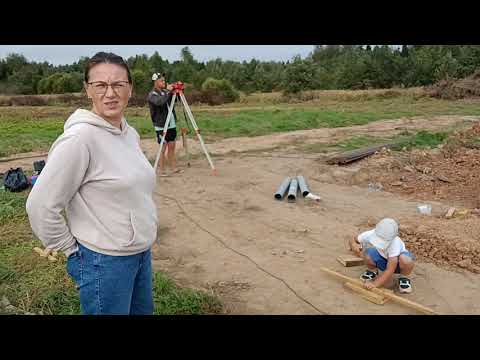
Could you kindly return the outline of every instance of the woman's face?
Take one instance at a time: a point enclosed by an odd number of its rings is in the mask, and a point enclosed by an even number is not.
[[[132,86],[129,84],[127,70],[120,65],[107,63],[100,63],[91,68],[89,72],[89,78],[88,82],[85,86],[87,94],[92,100],[93,106],[93,112],[110,122],[116,123],[120,122],[132,92]]]

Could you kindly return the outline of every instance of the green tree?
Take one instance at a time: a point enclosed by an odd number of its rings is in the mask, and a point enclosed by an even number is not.
[[[150,73],[154,71],[150,66],[149,57],[145,54],[141,54],[143,55],[137,55],[133,57],[131,57],[127,59],[127,63],[132,71],[136,70],[140,70],[146,74]]]
[[[435,81],[451,77],[456,78],[460,70],[460,66],[457,60],[453,57],[451,52],[449,51],[446,55],[442,57],[434,71],[434,77]]]
[[[60,82],[60,78],[64,74],[60,73],[55,73],[53,74],[40,80],[38,84],[38,93],[43,94],[50,94],[54,93],[54,83]]]
[[[184,64],[189,65],[193,67],[196,63],[196,62],[191,51],[188,46],[181,49],[181,60]]]
[[[82,91],[83,85],[83,75],[78,72],[74,73],[55,73],[43,79],[39,80],[37,87],[37,93],[44,94],[60,94],[78,92]]]
[[[219,79],[208,78],[202,85],[202,91],[210,98],[217,97],[221,97],[223,102],[233,102],[239,99],[239,94],[233,86],[229,80],[224,79],[218,80]]]
[[[18,93],[29,95],[37,93],[37,89],[38,83],[42,77],[39,73],[38,69],[31,65],[26,65],[19,70],[13,73],[9,78],[9,82],[16,85]]]
[[[12,54],[8,54],[5,60],[5,63],[7,76],[9,76],[21,70],[21,68],[28,64],[27,60],[23,55],[15,53],[10,53]]]
[[[2,59],[1,61],[0,59],[0,81],[6,80],[8,76],[7,67],[6,61]]]
[[[60,76],[56,77],[52,82],[52,92],[56,94],[59,94],[70,93],[78,91],[78,87],[77,89],[76,86],[74,78],[71,74],[67,73],[61,73]]]
[[[304,90],[312,89],[313,82],[315,71],[315,67],[313,62],[308,60],[302,60],[300,56],[295,56],[293,62],[288,65],[285,71],[285,75],[284,79],[282,83],[282,88],[285,93],[297,93]]]
[[[158,51],[155,51],[154,53],[149,59],[150,68],[155,72],[159,72],[161,73],[166,72],[167,64],[167,62],[159,55]]]
[[[146,72],[140,69],[136,69],[132,71],[133,89],[134,93],[138,96],[146,96],[153,86],[153,83],[151,79],[150,73],[146,73]]]

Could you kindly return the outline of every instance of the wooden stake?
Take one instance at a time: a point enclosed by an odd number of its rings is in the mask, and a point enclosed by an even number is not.
[[[46,256],[44,252],[44,250],[40,249],[42,248],[34,247],[33,250],[41,256],[43,257],[47,257]]]
[[[364,265],[364,259],[356,256],[344,255],[342,255],[337,258],[337,259],[343,266],[348,267]]]
[[[435,311],[429,308],[389,292],[383,289],[374,288],[371,290],[367,290],[376,294],[381,295],[392,300],[393,301],[400,304],[416,310],[425,314],[434,315],[439,315]],[[319,268],[325,272],[333,276],[343,280],[363,287],[363,282],[360,280],[354,279],[344,275],[336,272],[324,267]]]
[[[344,286],[357,293],[363,298],[378,305],[382,305],[390,299],[385,298],[383,295],[379,295],[372,292],[366,289],[365,288],[353,283],[347,282],[348,283],[344,283]]]

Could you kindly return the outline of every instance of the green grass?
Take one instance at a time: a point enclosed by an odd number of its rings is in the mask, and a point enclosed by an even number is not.
[[[457,103],[453,102],[437,104],[438,107],[432,106],[431,100],[426,100],[427,106],[422,106],[390,100],[378,100],[372,101],[326,105],[317,107],[298,105],[294,107],[288,106],[267,107],[261,110],[251,110],[247,109],[234,111],[202,111],[195,115],[198,125],[202,130],[202,134],[207,137],[223,138],[243,136],[257,136],[275,133],[317,128],[331,128],[365,124],[375,121],[418,116],[451,115],[480,115],[480,105],[476,103]],[[129,118],[130,123],[138,130],[142,137],[153,137],[150,118],[135,116]],[[179,121],[179,126],[185,126],[182,113]]]
[[[396,144],[394,149],[400,149],[405,148],[409,149],[414,148],[433,148],[445,142],[448,138],[449,134],[446,132],[436,132],[434,133],[426,131],[421,131],[413,135],[405,135],[401,136],[396,139],[394,138],[393,140]]]
[[[155,314],[160,315],[178,315],[187,314],[198,315],[206,313],[219,313],[222,307],[218,300],[212,295],[202,292],[196,291],[186,288],[180,288],[170,279],[163,274],[158,272],[154,274],[154,294]]]
[[[314,103],[283,104],[256,106],[238,103],[215,107],[191,107],[205,140],[241,136],[254,136],[305,129],[320,128],[331,128],[365,124],[375,121],[405,117],[447,115],[480,115],[480,102],[475,100],[461,100],[453,101],[434,99],[426,97],[417,98],[405,95],[391,98],[373,97],[361,97],[344,100],[340,97],[326,97],[317,99]],[[63,133],[63,123],[75,108],[49,106],[51,107],[0,107],[0,157],[5,157],[17,153],[33,151],[46,151],[59,134]],[[154,138],[154,132],[147,108],[128,108],[126,114],[129,122],[143,138]],[[180,107],[177,111],[178,127],[185,126],[184,115]]]
[[[414,148],[433,148],[448,141],[449,132],[436,132],[420,131],[416,133],[405,132],[397,136],[388,138],[383,138],[367,136],[355,136],[340,142],[331,144],[325,143],[317,143],[301,145],[301,150],[311,153],[325,153],[333,151],[340,151],[345,152],[367,147],[391,143],[396,144],[391,148],[394,150],[400,150],[404,148],[408,150]]]
[[[385,142],[385,140],[381,138],[376,138],[368,136],[356,136],[339,143],[338,144],[337,146],[341,148],[341,149],[345,151],[354,150],[360,148],[371,146],[378,144],[381,144]]]
[[[0,190],[0,226],[7,223],[26,219],[25,204],[25,198],[21,194]],[[0,180],[0,185],[3,185],[3,180],[4,179]]]
[[[21,121],[17,119],[6,119],[0,122],[0,157],[8,156],[12,154],[47,149],[53,142],[63,131],[63,121],[59,119],[49,119],[46,121],[41,121],[29,120]]]
[[[28,192],[16,193],[0,191],[0,300],[4,295],[9,299],[10,303],[22,311],[47,314],[67,315],[80,314],[80,306],[78,294],[73,281],[66,272],[66,260],[64,256],[59,254],[57,262],[51,262],[32,251],[35,246],[41,247],[40,243],[32,233],[25,210],[25,204]],[[154,275],[154,292],[155,314],[212,314],[219,313],[222,307],[219,301],[213,296],[204,292],[181,288],[164,274],[157,272]]]
[[[388,138],[379,138],[364,136],[353,137],[345,141],[339,143],[336,145],[346,151],[353,150],[365,147],[390,143],[395,143],[393,149],[397,150],[405,148],[409,149],[414,148],[425,148],[430,147],[432,148],[446,141],[448,134],[447,132],[436,132],[420,131],[414,134],[407,132],[394,137]]]

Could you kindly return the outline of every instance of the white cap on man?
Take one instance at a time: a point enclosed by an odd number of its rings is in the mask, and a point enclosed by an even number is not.
[[[164,75],[160,73],[154,73],[152,76],[152,81],[155,81],[164,77]]]

